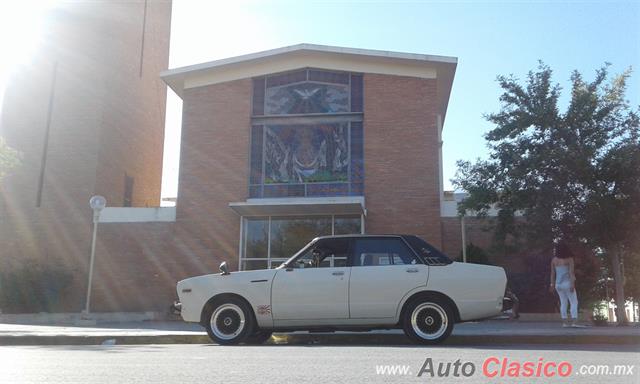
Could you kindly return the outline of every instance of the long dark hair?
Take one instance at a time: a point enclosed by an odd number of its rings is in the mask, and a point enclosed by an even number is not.
[[[555,247],[555,257],[562,259],[566,259],[575,257],[569,245],[564,241],[560,241]]]

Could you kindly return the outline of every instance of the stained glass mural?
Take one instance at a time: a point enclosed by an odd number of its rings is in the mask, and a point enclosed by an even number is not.
[[[348,181],[349,160],[348,135],[348,123],[339,123],[337,124],[307,125],[290,125],[266,126],[265,133],[264,157],[265,165],[265,184],[276,183],[308,183],[317,182]]]
[[[349,101],[349,89],[348,85],[336,84],[327,84],[307,82],[268,88],[267,87],[266,92],[265,114],[270,115],[293,114],[326,113],[332,113],[349,112],[350,108]]]
[[[251,198],[343,196],[361,196],[364,192],[363,141],[363,126],[358,116],[331,116],[331,123],[317,123],[324,120],[318,115],[329,115],[339,113],[361,113],[363,109],[363,74],[308,68],[253,78],[253,101],[252,114],[255,119],[251,128],[249,194]],[[257,120],[264,116],[267,120]]]

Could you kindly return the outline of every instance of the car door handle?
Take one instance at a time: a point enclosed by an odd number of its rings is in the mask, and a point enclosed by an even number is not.
[[[416,268],[409,268],[405,270],[407,271],[405,272],[410,273],[416,273],[420,271]]]
[[[333,274],[331,275],[337,276],[344,275],[344,271],[336,271],[331,273]]]

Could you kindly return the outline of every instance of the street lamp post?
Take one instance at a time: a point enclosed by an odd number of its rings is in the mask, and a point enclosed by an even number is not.
[[[466,227],[465,222],[466,210],[460,214],[461,232],[462,250],[463,262],[465,263],[467,262],[467,258],[466,235]],[[454,193],[454,198],[458,206],[465,201],[466,195],[465,193]]]
[[[461,217],[461,234],[462,246],[463,262],[466,263],[467,261],[467,257],[466,236],[465,213],[464,215],[464,212]]]
[[[90,262],[88,275],[88,279],[86,301],[84,312],[84,314],[88,316],[90,312],[90,303],[92,283],[95,255],[96,240],[97,234],[97,229],[99,221],[101,211],[106,207],[106,200],[103,196],[98,195],[91,197],[89,204],[93,211],[93,229],[91,247]]]

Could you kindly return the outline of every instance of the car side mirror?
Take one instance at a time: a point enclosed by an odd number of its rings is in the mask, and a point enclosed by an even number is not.
[[[220,264],[219,269],[221,271],[221,275],[229,275],[228,268],[226,261],[225,261]]]

